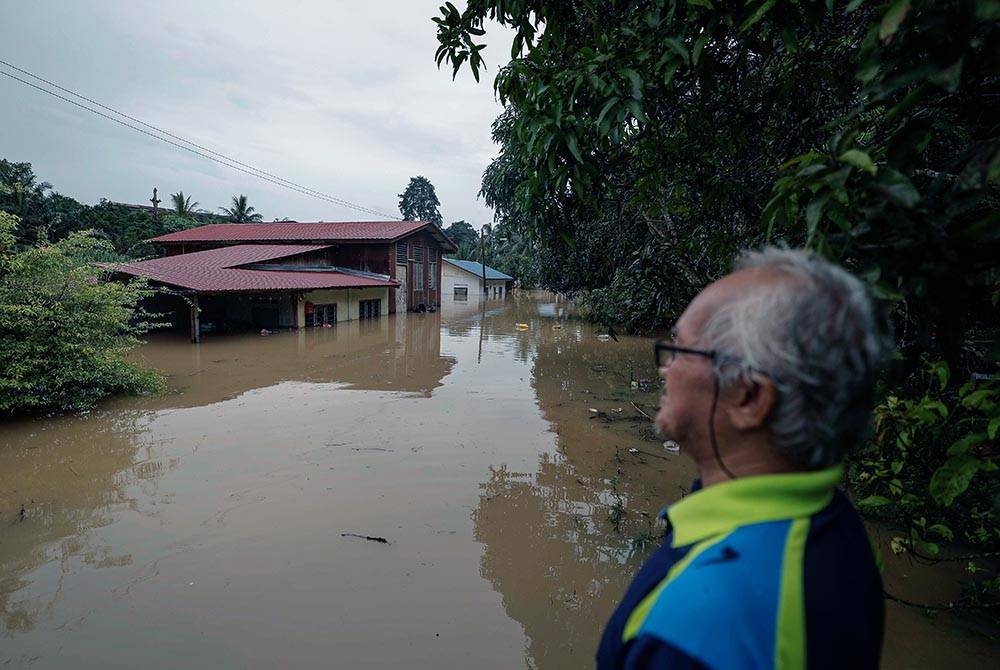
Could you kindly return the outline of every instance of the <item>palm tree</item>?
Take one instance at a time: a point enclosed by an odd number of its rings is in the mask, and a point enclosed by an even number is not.
[[[172,203],[176,214],[185,217],[193,217],[197,210],[199,203],[191,201],[191,196],[185,196],[182,190],[177,193],[171,194]]]
[[[262,215],[256,212],[254,207],[248,205],[247,197],[242,194],[232,197],[232,208],[219,207],[233,222],[238,223],[256,222],[262,220]]]

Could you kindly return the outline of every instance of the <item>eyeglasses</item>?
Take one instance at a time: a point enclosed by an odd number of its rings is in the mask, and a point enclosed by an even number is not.
[[[714,362],[718,359],[718,352],[711,350],[694,349],[675,345],[667,341],[659,340],[654,344],[654,350],[656,366],[658,368],[668,365],[674,362],[678,354],[687,354],[696,355],[708,358]]]
[[[673,363],[676,359],[678,354],[687,354],[701,356],[709,359],[714,363],[746,365],[741,359],[715,350],[694,349],[675,345],[668,341],[658,340],[654,345],[655,362],[657,369]],[[781,389],[781,381],[777,376],[765,370],[747,366],[746,368],[769,378]]]

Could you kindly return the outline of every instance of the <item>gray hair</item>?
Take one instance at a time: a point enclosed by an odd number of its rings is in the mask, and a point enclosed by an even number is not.
[[[764,373],[774,381],[779,391],[777,404],[768,420],[777,451],[792,462],[810,468],[827,467],[835,463],[864,438],[868,428],[876,378],[891,342],[886,320],[874,304],[865,285],[842,268],[814,254],[798,250],[768,248],[762,251],[745,253],[737,263],[737,270],[758,269],[776,274],[778,281],[762,282],[744,296],[728,302],[707,320],[698,342],[723,354],[715,364],[721,387],[753,379],[754,374]]]

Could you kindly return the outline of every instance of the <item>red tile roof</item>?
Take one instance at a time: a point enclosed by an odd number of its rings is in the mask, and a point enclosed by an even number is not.
[[[159,236],[149,240],[156,243],[210,242],[319,241],[391,241],[433,224],[420,221],[374,221],[370,222],[302,223],[295,222],[210,224]]]
[[[241,245],[110,266],[116,271],[162,283],[200,292],[294,291],[320,289],[375,287],[394,287],[399,285],[396,281],[360,276],[334,271],[278,270],[257,270],[243,268],[239,266],[270,261],[326,248],[330,245],[253,245]]]

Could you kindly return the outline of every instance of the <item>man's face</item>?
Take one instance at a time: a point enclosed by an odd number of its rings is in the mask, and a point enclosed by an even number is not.
[[[711,453],[708,431],[715,386],[711,360],[703,356],[678,353],[674,361],[660,368],[659,373],[666,384],[655,421],[663,436],[679,443],[684,451],[697,460],[699,456]],[[749,290],[752,283],[763,280],[756,271],[741,271],[723,278],[705,288],[690,304],[678,321],[675,328],[675,344],[691,348],[704,348],[699,342],[700,335],[708,320],[720,307]],[[724,409],[727,394],[721,394],[716,415],[716,429],[721,433],[726,431]]]
[[[664,437],[676,441],[689,453],[707,442],[708,424],[714,390],[712,363],[707,357],[688,354],[677,354],[675,359],[660,368],[659,373],[664,381],[664,388],[655,422]],[[702,291],[689,306],[677,323],[673,335],[674,344],[691,348],[698,348],[698,337],[705,320],[709,316],[698,302],[706,292]]]

